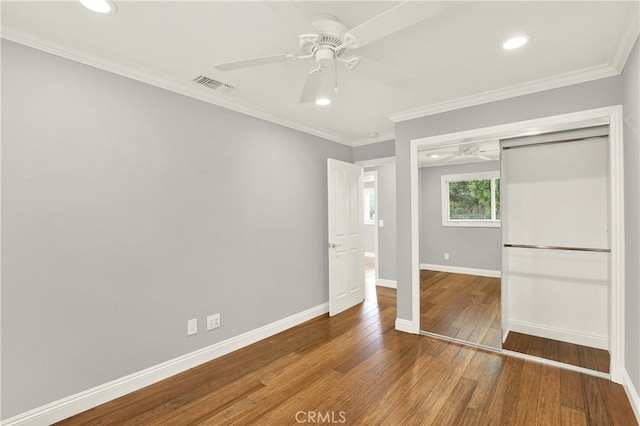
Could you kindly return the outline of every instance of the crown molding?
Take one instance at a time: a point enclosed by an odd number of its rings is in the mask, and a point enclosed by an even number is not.
[[[396,163],[396,159],[395,155],[390,157],[378,158],[368,160],[364,160],[356,161],[355,164],[364,167],[374,167],[386,165],[395,164]]]
[[[395,131],[389,131],[372,138],[371,137],[367,137],[355,139],[352,140],[352,146],[357,147],[376,143],[383,142],[391,141],[395,140]]]
[[[353,148],[353,141],[349,138],[340,135],[292,122],[259,110],[242,102],[225,97],[214,92],[209,93],[203,92],[200,87],[190,81],[186,82],[179,80],[151,71],[134,68],[112,61],[107,61],[92,55],[80,52],[37,39],[6,28],[2,29],[1,38],[96,68],[177,93],[263,120],[348,146]]]
[[[618,70],[620,74],[623,70],[627,60],[640,33],[640,16],[637,11],[632,11],[627,16],[628,21],[622,30],[618,42],[609,62],[613,68]]]
[[[632,11],[628,16],[628,20],[621,32],[616,48],[611,57],[609,63],[542,79],[522,84],[446,101],[388,115],[389,119],[396,123],[426,116],[515,97],[576,84],[618,75],[622,73],[625,64],[640,33],[640,17]]]
[[[2,38],[71,60],[174,92],[247,115],[351,147],[357,147],[396,139],[394,130],[374,137],[352,138],[293,122],[257,109],[243,102],[229,98],[214,92],[207,93],[190,81],[183,81],[148,70],[138,69],[113,61],[106,61],[95,56],[52,44],[47,41],[28,36],[5,26],[2,30]],[[571,85],[613,76],[620,74],[639,34],[639,17],[630,12],[628,21],[620,36],[620,41],[608,64],[588,68],[535,81],[424,106],[391,114],[387,116],[394,123],[501,100]]]
[[[396,123],[450,111],[497,101],[557,88],[613,76],[620,74],[620,71],[608,65],[602,65],[584,69],[579,71],[567,73],[522,84],[512,86],[469,96],[446,101],[388,115],[389,119]]]

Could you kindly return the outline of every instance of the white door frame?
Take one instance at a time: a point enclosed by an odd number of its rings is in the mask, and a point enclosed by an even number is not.
[[[418,154],[419,150],[455,145],[465,141],[522,136],[553,131],[574,129],[583,126],[599,124],[606,124],[610,125],[611,223],[610,237],[611,242],[610,325],[609,343],[611,360],[610,376],[612,381],[622,384],[624,371],[624,264],[625,260],[624,243],[624,208],[623,139],[622,132],[623,126],[622,105],[607,107],[529,120],[429,137],[410,140],[410,161],[411,183],[410,187],[412,264],[411,278],[412,300],[412,322],[402,329],[418,334],[420,329],[419,228],[419,195]],[[503,303],[503,315],[506,307]]]
[[[364,171],[364,175],[365,179],[368,175],[374,176],[373,177],[374,206],[375,216],[373,227],[374,225],[374,250],[375,272],[375,284],[377,285],[379,278],[379,259],[378,236],[379,211],[378,188],[378,177],[377,171],[373,171]]]

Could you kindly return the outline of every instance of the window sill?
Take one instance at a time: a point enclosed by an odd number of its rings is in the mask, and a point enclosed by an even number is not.
[[[472,221],[464,221],[443,221],[442,226],[445,227],[477,227],[486,228],[484,227],[493,228],[498,228],[502,225],[500,221],[493,221],[489,220],[485,221],[480,220]]]

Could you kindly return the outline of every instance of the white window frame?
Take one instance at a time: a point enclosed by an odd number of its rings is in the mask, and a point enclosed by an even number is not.
[[[496,208],[495,191],[496,179],[500,179],[500,173],[497,169],[496,171],[468,173],[463,174],[441,175],[441,182],[442,208],[442,226],[455,227],[501,227],[501,220],[496,218]],[[449,188],[449,183],[454,182],[474,180],[486,180],[491,179],[491,192],[492,218],[481,220],[460,220],[450,219]]]
[[[376,210],[375,212],[376,207],[375,198],[375,192],[374,188],[363,188],[364,204],[364,225],[375,225]],[[374,197],[374,207],[373,218],[369,218],[368,212],[369,204],[369,199],[371,193]]]

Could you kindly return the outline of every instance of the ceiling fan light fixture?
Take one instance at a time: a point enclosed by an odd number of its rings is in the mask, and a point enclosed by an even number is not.
[[[503,42],[501,46],[505,50],[513,50],[522,47],[527,44],[530,38],[526,35],[519,35],[512,37]]]
[[[113,2],[109,0],[79,0],[82,5],[88,9],[94,12],[102,14],[114,14],[117,12],[117,8]]]
[[[318,106],[327,106],[331,104],[331,99],[327,97],[320,97],[315,100],[315,104]]]

